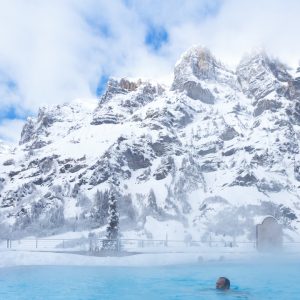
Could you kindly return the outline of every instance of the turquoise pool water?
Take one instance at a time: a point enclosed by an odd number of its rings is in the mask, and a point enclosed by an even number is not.
[[[182,299],[188,300],[197,299],[207,300],[212,299],[258,299],[262,300],[271,299],[295,300],[300,298],[299,276],[300,272],[300,263],[294,261],[277,263],[275,266],[270,263],[229,263],[224,262],[212,263],[204,263],[192,265],[160,267],[69,267],[45,266],[0,268],[0,299],[9,300],[93,300],[102,299],[106,300],[115,299],[169,300]],[[217,292],[214,288],[216,279],[220,276],[227,276],[232,282],[232,291],[227,293]]]

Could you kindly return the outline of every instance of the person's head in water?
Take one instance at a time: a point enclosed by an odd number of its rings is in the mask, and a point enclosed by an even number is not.
[[[230,282],[228,278],[224,277],[221,277],[217,280],[216,285],[216,289],[221,290],[229,290],[230,288]]]

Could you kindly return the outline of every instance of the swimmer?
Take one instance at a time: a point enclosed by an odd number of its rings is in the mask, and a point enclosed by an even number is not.
[[[208,295],[212,295],[212,292],[225,295],[230,296],[230,299],[240,299],[249,300],[251,295],[249,292],[245,291],[241,291],[237,286],[233,286],[232,290],[231,288],[230,280],[228,278],[224,277],[219,277],[217,281],[216,282],[216,289],[210,288],[203,288],[198,292],[201,297],[201,299],[206,299]]]
[[[230,282],[228,278],[224,277],[219,277],[219,278],[216,283],[216,289],[225,291],[230,289]]]

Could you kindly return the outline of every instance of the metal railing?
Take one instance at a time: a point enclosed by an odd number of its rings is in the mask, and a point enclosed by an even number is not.
[[[140,251],[144,252],[155,251],[167,252],[172,250],[183,251],[190,249],[229,248],[255,248],[255,242],[239,242],[217,241],[213,241],[211,240],[207,242],[199,241],[166,240],[134,239],[123,239],[113,240],[94,238],[63,239],[39,238],[33,239],[31,238],[26,239],[0,239],[0,249],[21,250],[42,250],[65,251],[85,251],[98,252],[109,247],[110,246],[118,251],[124,251],[133,252]]]
[[[176,240],[125,239],[112,240],[95,238],[83,238],[71,239],[31,238],[26,239],[0,239],[0,250],[16,250],[45,251],[68,252],[100,252],[104,250],[109,250],[129,252],[142,252],[146,253],[159,252],[190,252],[199,251],[206,252],[217,251],[235,251],[241,252],[256,251],[256,242],[250,241],[226,241],[222,240],[196,241],[192,240],[188,241]],[[283,250],[293,252],[300,252],[300,242],[283,242]]]

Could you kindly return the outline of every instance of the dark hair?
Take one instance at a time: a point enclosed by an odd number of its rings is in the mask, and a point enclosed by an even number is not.
[[[230,280],[228,278],[224,277],[220,277],[222,280],[223,278],[225,283],[224,286],[226,289],[230,289]]]

